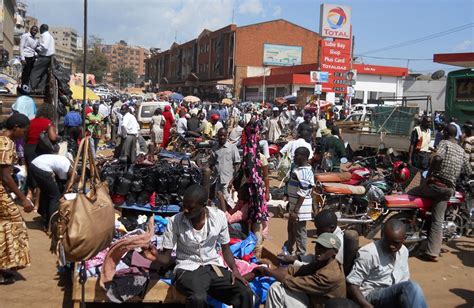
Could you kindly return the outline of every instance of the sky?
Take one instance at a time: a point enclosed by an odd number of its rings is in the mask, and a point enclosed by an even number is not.
[[[168,49],[175,40],[180,44],[197,37],[203,29],[216,30],[233,22],[239,26],[277,19],[285,19],[315,32],[319,32],[320,5],[323,1],[309,0],[88,0],[88,33],[98,36],[109,44],[123,40],[132,45]],[[360,63],[407,67],[413,72],[428,73],[441,69],[448,71],[458,68],[431,62],[434,53],[474,52],[474,0],[345,0],[326,2],[352,6],[352,23],[355,40],[355,53]],[[75,28],[81,36],[83,32],[83,0],[23,0],[28,6],[28,14],[51,26],[69,26]],[[418,39],[469,24],[470,28],[418,42]],[[376,52],[372,51],[416,39],[417,43],[397,48],[389,48]]]

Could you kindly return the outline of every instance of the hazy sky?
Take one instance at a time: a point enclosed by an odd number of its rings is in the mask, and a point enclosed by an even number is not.
[[[89,34],[97,35],[110,44],[123,39],[130,44],[168,49],[176,38],[180,44],[197,36],[204,28],[215,30],[234,22],[238,25],[244,25],[281,18],[318,32],[319,28],[319,7],[322,2],[314,0],[89,0]],[[352,20],[356,55],[377,49],[421,38],[465,25],[471,24],[470,28],[398,48],[391,48],[378,52],[368,53],[360,58],[364,63],[407,67],[416,72],[431,72],[437,69],[455,69],[452,67],[436,64],[429,60],[404,60],[406,59],[432,59],[434,53],[467,52],[474,52],[474,0],[355,0],[327,2],[352,6]],[[83,29],[83,0],[22,0],[28,4],[28,13],[51,26],[72,26],[82,35]],[[402,58],[402,60],[377,58]]]

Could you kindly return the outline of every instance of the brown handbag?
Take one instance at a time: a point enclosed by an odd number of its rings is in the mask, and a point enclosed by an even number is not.
[[[115,226],[115,213],[112,201],[110,197],[107,182],[101,182],[98,170],[95,164],[89,140],[90,137],[86,137],[81,141],[78,152],[72,169],[76,171],[82,156],[82,168],[81,177],[78,186],[78,190],[77,197],[72,200],[66,200],[65,195],[60,199],[56,232],[55,236],[57,240],[63,247],[64,255],[66,260],[75,262],[87,260],[94,256],[105,248],[111,243]],[[72,177],[68,182],[65,194],[73,192],[74,180]],[[90,179],[85,180],[86,168],[89,164]],[[84,193],[85,187],[90,189],[88,193]]]

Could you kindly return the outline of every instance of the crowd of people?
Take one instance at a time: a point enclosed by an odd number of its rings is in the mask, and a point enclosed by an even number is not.
[[[385,223],[382,239],[360,248],[351,271],[345,275],[343,268],[343,232],[337,225],[337,217],[331,209],[314,213],[312,191],[315,185],[315,172],[340,171],[341,161],[348,156],[340,130],[328,115],[302,110],[289,110],[287,105],[267,107],[176,102],[154,110],[149,129],[151,138],[148,144],[141,134],[141,127],[136,115],[137,104],[115,96],[108,101],[90,102],[83,111],[81,104],[73,104],[64,118],[64,128],[55,127],[57,112],[50,104],[43,104],[31,119],[17,110],[6,122],[0,138],[0,168],[1,172],[0,201],[0,284],[11,280],[4,270],[24,268],[30,263],[26,227],[7,190],[14,193],[24,212],[35,210],[41,215],[47,232],[50,216],[57,210],[65,181],[75,176],[71,161],[80,139],[90,135],[94,154],[99,158],[99,150],[108,147],[114,150],[114,157],[125,164],[133,164],[141,153],[153,155],[161,149],[169,149],[171,141],[189,138],[214,141],[209,165],[216,169],[215,206],[209,206],[209,192],[202,185],[193,185],[184,192],[182,212],[170,218],[164,237],[163,250],[149,249],[158,267],[170,264],[172,251],[176,250],[175,285],[186,298],[186,307],[206,307],[208,295],[235,307],[253,307],[253,298],[247,282],[258,276],[271,276],[277,280],[268,291],[266,307],[357,307],[427,307],[421,287],[410,279],[407,248],[403,244],[405,237],[405,225],[396,219]],[[428,172],[427,181],[409,193],[433,198],[433,223],[424,260],[437,261],[441,247],[441,228],[447,201],[454,191],[455,181],[462,172],[473,173],[472,126],[469,122],[461,129],[453,119],[444,125],[441,140],[430,149],[430,119],[424,116],[412,132],[408,163]],[[252,231],[257,237],[255,256],[261,258],[265,235],[268,231],[270,190],[269,145],[283,140],[285,144],[280,150],[280,155],[292,162],[286,180],[285,196],[288,203],[288,237],[283,249],[289,253],[278,255],[282,268],[259,266],[247,275],[240,275],[229,247],[229,231]],[[22,192],[11,176],[17,157],[27,166],[27,190]],[[317,231],[314,254],[307,254],[307,221],[313,221]],[[66,151],[62,151],[58,146],[60,137],[67,141]],[[86,116],[83,124],[82,111]]]

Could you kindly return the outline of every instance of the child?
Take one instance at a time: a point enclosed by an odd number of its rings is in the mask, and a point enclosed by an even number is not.
[[[296,242],[296,255],[305,255],[306,251],[306,242],[307,238],[306,221],[311,220],[312,218],[312,188],[314,185],[314,175],[311,166],[307,163],[311,152],[305,147],[300,147],[296,149],[294,156],[294,161],[295,167],[291,174],[291,175],[288,185],[289,207],[290,216],[288,222],[288,239],[286,243],[286,246],[291,255]]]

